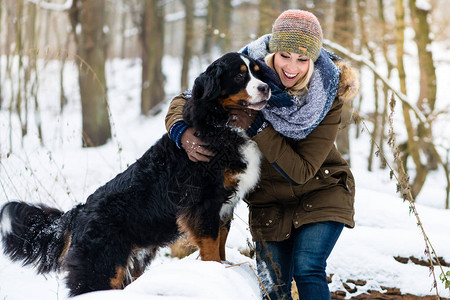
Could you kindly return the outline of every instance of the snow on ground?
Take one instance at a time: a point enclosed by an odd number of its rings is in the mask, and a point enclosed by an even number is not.
[[[105,299],[122,300],[134,299],[136,295],[138,299],[171,299],[175,300],[188,299],[255,299],[259,299],[259,283],[254,272],[255,267],[250,259],[241,255],[235,250],[229,249],[227,258],[231,261],[237,261],[244,264],[239,265],[226,263],[222,264],[214,262],[204,262],[197,259],[198,254],[197,252],[185,259],[156,265],[152,267],[132,284],[122,291],[106,292],[97,292],[90,295],[77,297],[76,299],[85,300]]]
[[[81,118],[74,65],[67,65],[65,84],[69,102],[62,115],[58,111],[59,94],[54,90],[58,68],[50,61],[45,68],[46,72],[40,91],[41,109],[45,137],[44,146],[40,146],[34,126],[30,125],[30,132],[21,143],[18,129],[9,134],[9,117],[6,109],[0,110],[0,204],[17,199],[33,202],[42,201],[66,210],[76,203],[83,202],[89,194],[136,160],[152,144],[165,132],[164,118],[168,103],[161,105],[161,112],[153,117],[144,117],[139,114],[139,85],[140,71],[138,61],[115,60],[108,67],[109,88],[108,93],[112,115],[114,138],[107,145],[93,149],[82,149],[80,134]],[[431,289],[433,281],[429,274],[429,268],[411,263],[402,264],[394,260],[395,256],[424,258],[425,245],[415,217],[409,213],[409,205],[401,200],[395,192],[395,182],[389,179],[389,170],[367,171],[367,155],[369,147],[368,133],[361,133],[360,139],[352,139],[352,167],[356,180],[356,228],[345,229],[329,259],[327,273],[333,274],[330,290],[343,289],[343,282],[349,279],[360,279],[368,282],[358,289],[357,295],[369,289],[382,291],[381,286],[401,288],[402,293],[421,295],[432,295],[436,292]],[[239,266],[199,261],[196,253],[184,259],[173,259],[168,256],[169,249],[162,249],[146,273],[123,291],[98,292],[79,297],[80,300],[101,299],[259,299],[259,282],[253,271],[255,261],[239,254],[239,250],[247,248],[247,243],[251,239],[247,223],[248,210],[243,202],[237,207],[227,246],[228,261]],[[16,300],[31,299],[35,300],[66,299],[67,293],[62,274],[36,275],[32,269],[11,262],[0,253],[0,299]],[[418,199],[417,208],[426,231],[438,255],[450,263],[450,233],[448,226],[450,211],[442,209],[445,197],[445,181],[441,170],[430,175],[425,191]],[[179,74],[179,61],[165,57],[164,65],[167,71],[167,90],[171,96],[178,92],[179,80],[174,74]],[[448,297],[449,293],[437,279],[440,296]],[[10,122],[17,129],[17,120],[14,116]],[[435,269],[438,277],[440,271]]]

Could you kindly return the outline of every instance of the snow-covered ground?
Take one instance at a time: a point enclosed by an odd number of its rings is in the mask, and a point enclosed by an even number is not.
[[[10,136],[10,124],[7,108],[0,110],[0,204],[17,199],[33,202],[42,201],[66,210],[76,203],[84,201],[88,195],[134,161],[165,132],[164,118],[169,102],[162,104],[160,113],[152,117],[144,117],[139,114],[140,67],[138,61],[118,60],[110,63],[108,67],[108,93],[111,110],[114,137],[107,145],[92,149],[81,149],[81,108],[77,89],[75,64],[67,65],[65,86],[69,102],[62,115],[58,111],[59,93],[55,88],[58,84],[57,65],[50,61],[41,71],[40,101],[44,135],[44,146],[39,145],[32,115],[29,134],[21,141],[19,134],[17,117],[13,115],[11,123],[14,128]],[[367,171],[367,154],[369,150],[369,134],[363,131],[358,139],[352,138],[352,167],[356,180],[356,228],[344,230],[328,262],[328,273],[332,275],[331,290],[344,290],[343,283],[349,279],[366,281],[365,285],[359,286],[356,295],[370,289],[382,291],[381,286],[400,288],[401,292],[419,295],[434,295],[433,281],[428,268],[411,263],[403,264],[394,260],[396,256],[426,259],[424,240],[414,215],[410,214],[408,203],[404,203],[396,193],[396,183],[389,178],[389,170]],[[79,297],[85,299],[259,299],[259,282],[254,272],[255,261],[239,254],[239,250],[246,249],[250,236],[247,220],[248,210],[244,203],[240,203],[237,209],[227,245],[228,264],[199,261],[196,253],[182,260],[168,257],[169,249],[163,249],[144,275],[122,291],[99,292]],[[63,274],[36,275],[32,269],[11,262],[0,253],[0,299],[16,300],[31,299],[35,300],[66,299],[68,294],[64,284]],[[417,206],[424,227],[438,255],[450,263],[450,233],[448,226],[450,211],[443,209],[445,197],[445,182],[442,170],[430,174],[423,192],[418,199]],[[178,92],[180,68],[181,62],[175,59],[165,58],[164,65],[167,77],[166,89],[170,96]],[[449,297],[449,289],[445,290],[438,277],[438,287],[441,296]],[[441,270],[435,269],[438,276]]]

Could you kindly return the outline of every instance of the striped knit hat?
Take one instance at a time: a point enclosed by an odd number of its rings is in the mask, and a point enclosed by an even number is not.
[[[284,12],[276,19],[272,28],[272,34],[269,45],[269,49],[271,53],[276,52],[290,52],[299,54],[310,58],[315,62],[319,56],[321,51],[323,34],[319,21],[312,13],[302,10],[288,10]]]

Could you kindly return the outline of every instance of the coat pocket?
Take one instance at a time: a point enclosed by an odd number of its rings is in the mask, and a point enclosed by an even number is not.
[[[350,192],[338,185],[328,189],[320,190],[316,191],[305,196],[302,200],[302,204],[303,210],[307,212],[320,211],[325,214],[330,214],[336,216],[342,214],[346,214],[353,211],[353,207],[354,199],[351,192]]]
[[[350,192],[354,186],[353,177],[349,169],[341,166],[325,166],[320,168],[315,177],[310,181],[316,181],[316,184],[319,184],[318,189],[325,189],[330,188],[337,185],[341,186]]]
[[[250,208],[250,213],[249,217],[250,221],[250,225],[254,239],[259,240],[259,239],[268,240],[275,240],[278,230],[281,225],[282,217],[282,210],[276,205],[272,206],[258,207],[252,206]]]

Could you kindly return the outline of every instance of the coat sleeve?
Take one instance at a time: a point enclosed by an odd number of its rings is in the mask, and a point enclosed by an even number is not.
[[[272,126],[268,126],[252,139],[257,142],[259,148],[269,163],[289,181],[295,185],[304,184],[315,175],[326,159],[334,144],[341,118],[341,114],[343,103],[339,98],[336,98],[330,110],[323,120],[305,139],[298,141],[286,138],[274,130]]]
[[[166,129],[169,133],[171,128],[175,123],[182,121],[183,121],[183,110],[185,103],[186,105],[186,100],[182,93],[172,99],[171,103],[170,103],[168,111],[165,118],[165,123]]]

